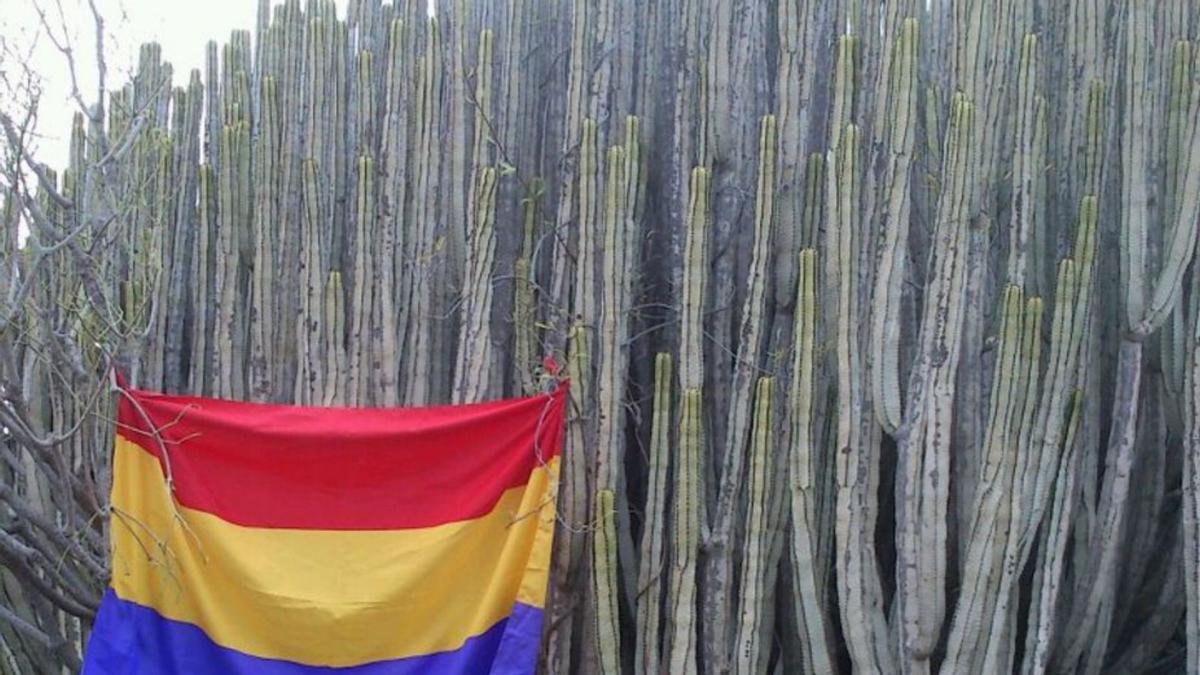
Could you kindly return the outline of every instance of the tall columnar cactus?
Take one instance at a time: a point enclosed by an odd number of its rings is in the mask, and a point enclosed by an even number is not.
[[[346,372],[347,360],[344,340],[345,326],[344,290],[340,272],[332,271],[329,275],[325,288],[322,311],[323,315],[322,325],[323,329],[321,351],[329,356],[323,365],[325,370],[323,396],[319,403],[327,406],[334,405],[345,405],[347,401]]]
[[[1057,482],[1053,496],[1053,502],[1049,507],[1044,549],[1039,555],[1039,563],[1033,591],[1033,600],[1030,612],[1030,626],[1026,634],[1026,650],[1021,669],[1021,673],[1042,675],[1047,672],[1054,643],[1050,640],[1054,634],[1063,582],[1062,574],[1066,564],[1069,528],[1073,513],[1072,502],[1076,495],[1078,431],[1081,419],[1081,398],[1077,393],[1072,397],[1068,420],[1069,435],[1064,440],[1065,452],[1061,459],[1061,479]]]
[[[1013,496],[1014,530],[1005,552],[1004,571],[993,629],[1006,639],[989,645],[988,662],[1012,658],[1014,618],[1000,615],[1017,604],[1016,589],[1018,571],[1027,561],[1035,543],[1039,525],[1049,505],[1052,491],[1064,490],[1063,481],[1075,479],[1064,472],[1074,471],[1074,466],[1058,460],[1070,455],[1080,419],[1072,413],[1072,397],[1084,384],[1079,369],[1089,332],[1088,322],[1091,318],[1096,246],[1098,232],[1096,202],[1094,196],[1082,199],[1072,258],[1061,261],[1055,301],[1055,325],[1051,330],[1050,353],[1051,368],[1043,383],[1041,397],[1036,413],[1030,415],[1033,425],[1022,435],[1022,462],[1018,464]]]
[[[302,112],[305,108],[304,76],[300,73],[306,49],[305,27],[308,23],[295,0],[279,7],[260,43],[261,69],[254,76],[261,82],[269,77],[274,79],[274,100],[264,92],[260,93],[255,121],[260,136],[268,128],[267,117],[274,116],[274,135],[264,141],[263,147],[275,147],[273,159],[268,160],[256,151],[254,162],[272,161],[276,169],[266,196],[268,213],[255,213],[256,220],[276,229],[270,237],[277,243],[272,252],[273,286],[276,290],[271,302],[275,325],[274,342],[269,355],[273,393],[277,400],[291,400],[296,394],[300,360],[297,354],[303,321],[299,314],[300,294],[306,285],[302,275],[305,270],[297,264],[303,233],[302,200],[297,198],[305,154],[297,150],[304,133]],[[260,25],[265,21],[268,8],[260,6]],[[260,277],[255,287],[265,290],[266,285]],[[256,183],[256,195],[264,189]]]
[[[748,291],[739,334],[739,349],[729,397],[730,413],[724,444],[725,452],[719,477],[715,513],[705,544],[708,555],[706,591],[703,602],[711,633],[704,652],[715,661],[713,667],[721,669],[729,658],[729,650],[724,646],[733,636],[730,621],[732,593],[735,581],[733,574],[734,543],[736,536],[735,521],[740,510],[739,497],[744,480],[745,449],[749,436],[753,401],[752,392],[766,336],[763,318],[766,311],[774,225],[776,124],[774,116],[766,116],[761,121],[759,143],[759,178],[755,204],[754,245],[747,283]]]
[[[989,405],[990,409],[977,491],[969,531],[967,555],[963,565],[963,583],[948,642],[945,666],[953,671],[980,671],[985,650],[979,641],[1001,640],[1003,635],[990,635],[984,631],[990,626],[992,610],[995,606],[1003,551],[1012,532],[1014,481],[1021,479],[1016,473],[1020,451],[1029,445],[1021,442],[1021,428],[1031,417],[1028,413],[1036,398],[1040,340],[1041,300],[1031,297],[1026,304],[1020,287],[1010,285],[1005,291],[1001,313],[999,348]]]
[[[373,347],[373,357],[378,365],[377,399],[383,406],[399,403],[400,354],[403,328],[407,323],[403,266],[406,259],[408,221],[406,217],[409,134],[409,108],[405,103],[405,96],[411,95],[410,58],[409,50],[412,39],[409,27],[402,18],[396,17],[390,22],[386,58],[384,105],[384,116],[381,122],[381,148],[385,174],[380,191],[377,258],[376,266],[379,278],[376,296],[379,320]]]
[[[262,80],[259,104],[258,141],[254,149],[254,244],[253,275],[251,279],[251,304],[249,312],[250,338],[249,342],[250,396],[257,400],[269,400],[275,396],[275,379],[278,375],[275,357],[277,321],[274,298],[278,289],[275,269],[275,257],[281,244],[274,227],[278,217],[276,209],[280,131],[278,118],[279,110],[277,83],[271,76]]]
[[[626,377],[628,359],[626,346],[630,317],[616,308],[628,306],[627,283],[634,273],[633,262],[628,259],[629,249],[628,238],[636,236],[637,232],[630,232],[626,212],[634,206],[626,202],[626,147],[616,145],[608,152],[602,249],[600,255],[600,300],[598,320],[596,325],[599,368],[597,380],[597,430],[598,446],[603,449],[597,455],[596,477],[600,485],[614,490],[620,481],[620,467],[624,458],[622,436],[625,418],[621,397]]]
[[[682,392],[679,416],[679,432],[672,472],[674,491],[670,512],[671,537],[668,553],[670,564],[667,586],[665,668],[668,672],[693,672],[697,666],[698,633],[697,600],[697,571],[702,523],[706,520],[704,475],[706,458],[702,407],[704,322],[709,228],[708,191],[708,171],[698,167],[693,170],[689,190],[688,221],[681,306],[680,383]]]
[[[704,442],[701,389],[690,388],[683,391],[680,413],[678,449],[673,475],[676,494],[671,511],[671,543],[669,552],[670,568],[666,611],[670,618],[667,625],[666,670],[670,672],[696,672],[697,661],[699,617],[696,610],[697,582],[696,576],[701,530],[701,521],[704,516],[703,500],[703,450]]]
[[[317,184],[317,162],[310,158],[304,161],[302,167],[302,209],[300,252],[301,283],[299,307],[303,319],[297,329],[297,375],[295,385],[295,399],[300,403],[313,404],[323,398],[324,369],[320,360],[320,348],[322,337],[320,328],[323,316],[323,289],[325,269],[321,256],[322,246],[319,230],[320,208],[320,196]]]
[[[1184,568],[1186,595],[1185,631],[1187,648],[1186,667],[1190,670],[1200,669],[1200,275],[1192,268],[1191,301],[1187,306],[1184,321],[1186,334],[1183,351],[1184,445],[1182,490],[1183,496],[1183,512]],[[1193,92],[1200,72],[1200,49],[1193,45]],[[1200,109],[1193,98],[1192,111]]]
[[[742,551],[743,557],[738,584],[738,610],[732,662],[733,672],[753,674],[766,672],[771,643],[769,626],[774,622],[774,595],[781,543],[779,520],[780,493],[776,461],[775,428],[773,421],[774,378],[760,377],[756,386],[755,413],[752,428],[749,477],[747,486],[746,525],[744,532]]]
[[[667,352],[656,355],[651,444],[648,471],[647,499],[644,511],[645,517],[639,549],[641,553],[637,586],[637,636],[635,659],[635,672],[643,674],[658,673],[662,665],[662,660],[663,590],[666,586],[668,571],[667,547],[669,527],[668,518],[667,489],[671,482],[671,450],[672,390],[674,382],[671,356]]]
[[[931,252],[930,273],[921,323],[918,350],[910,377],[903,432],[898,442],[897,497],[897,590],[900,606],[900,641],[902,665],[913,672],[927,672],[946,611],[945,597],[950,458],[949,431],[953,417],[952,394],[960,351],[963,314],[963,289],[969,201],[973,182],[970,154],[973,131],[973,106],[963,95],[956,95],[948,131],[943,174],[947,180],[939,199]]]
[[[559,507],[561,518],[555,535],[556,541],[553,565],[554,577],[549,596],[556,600],[559,614],[550,617],[561,625],[550,636],[548,662],[555,666],[570,661],[573,644],[578,644],[573,617],[580,597],[578,586],[581,582],[581,566],[589,523],[589,459],[586,449],[581,390],[585,390],[590,381],[591,355],[584,327],[577,321],[567,334],[568,359],[566,373],[571,389],[568,423],[564,436],[564,477],[560,486]]]
[[[1010,208],[1012,219],[1009,230],[1009,253],[1007,269],[1008,282],[1018,286],[1028,286],[1036,293],[1039,289],[1043,265],[1038,256],[1044,255],[1046,226],[1041,211],[1045,155],[1046,119],[1045,100],[1038,92],[1038,73],[1040,62],[1040,50],[1036,34],[1028,34],[1024,38],[1018,77],[1018,97],[1019,105],[1016,122],[1016,142],[1013,151],[1013,189]]]
[[[495,202],[498,177],[495,167],[486,167],[479,174],[475,194],[476,203],[471,210],[476,220],[471,230],[468,245],[467,268],[464,280],[464,304],[459,343],[460,357],[456,369],[454,395],[455,401],[464,402],[482,399],[491,388],[490,370],[487,365],[492,362],[492,336],[490,331],[493,287],[493,271],[495,252],[495,234],[494,230]]]
[[[1182,158],[1186,149],[1183,144],[1189,123],[1189,113],[1193,112],[1191,99],[1193,43],[1182,39],[1173,46],[1171,64],[1171,82],[1168,96],[1166,120],[1166,171],[1163,213],[1170,217],[1181,204],[1180,191],[1183,186],[1181,176],[1187,171]],[[1172,400],[1182,394],[1187,330],[1187,314],[1184,308],[1184,293],[1180,291],[1161,334],[1161,346],[1167,385],[1172,394]],[[1178,406],[1168,403],[1173,409]]]
[[[1186,349],[1184,407],[1185,417],[1183,488],[1183,525],[1186,595],[1187,608],[1185,625],[1187,650],[1186,665],[1189,670],[1200,669],[1200,313],[1192,306]],[[1200,292],[1200,281],[1193,284],[1192,293]]]
[[[857,76],[855,67],[857,41],[851,31],[838,37],[832,101],[828,121],[828,141],[824,158],[822,207],[824,227],[824,277],[833,309],[828,326],[833,349],[831,357],[836,395],[832,403],[837,426],[830,432],[836,459],[835,527],[839,590],[842,627],[853,667],[864,672],[880,672],[891,659],[886,641],[882,596],[873,535],[877,514],[878,454],[874,444],[863,440],[863,431],[874,431],[865,426],[862,372],[858,262],[862,240],[859,234],[860,184],[860,130],[854,121]]]
[[[814,152],[809,156],[805,172],[804,187],[804,210],[802,220],[803,236],[809,248],[815,248],[820,240],[819,235],[823,220],[827,187],[825,175],[826,167],[826,158],[823,152]]]
[[[1063,437],[1063,429],[1077,429],[1080,422],[1078,418],[1079,396],[1084,387],[1082,365],[1085,359],[1094,308],[1092,304],[1098,231],[1098,204],[1096,196],[1086,196],[1081,202],[1072,257],[1060,262],[1048,364],[1031,442],[1035,468],[1023,480],[1033,480],[1031,504],[1024,522],[1019,523],[1019,538],[1025,554],[1033,543],[1033,531],[1045,510],[1050,509],[1048,524],[1043,530],[1038,577],[1035,581],[1030,623],[1038,627],[1029,631],[1030,640],[1038,640],[1036,648],[1027,650],[1024,669],[1028,672],[1043,672],[1048,667],[1049,649],[1055,628],[1056,613],[1061,593],[1060,585],[1078,471],[1074,436]]]
[[[817,319],[820,303],[817,279],[819,273],[815,249],[806,249],[801,252],[798,268],[791,389],[788,404],[788,422],[790,435],[788,497],[791,516],[790,557],[793,595],[791,599],[799,630],[801,655],[805,672],[836,672],[837,659],[832,640],[832,629],[826,601],[826,580],[818,546],[819,531],[829,523],[821,518],[817,485],[830,462],[821,457],[817,439],[814,411],[817,395]]]
[[[596,517],[596,526],[592,534],[592,573],[593,584],[590,595],[595,603],[595,618],[594,635],[598,660],[596,672],[603,675],[620,673],[621,651],[618,603],[619,596],[618,543],[616,504],[614,490],[602,488],[597,492],[595,501]]]
[[[636,213],[640,187],[640,159],[637,117],[628,118],[624,145],[609,148],[604,186],[603,235],[599,252],[599,303],[595,319],[597,374],[595,396],[596,482],[599,488],[613,490],[616,494],[614,539],[609,543],[619,555],[624,575],[611,586],[611,592],[632,598],[635,564],[624,473],[625,447],[623,430],[626,425],[626,411],[622,400],[629,364],[628,334],[631,322],[627,312],[617,311],[620,307],[629,307],[631,282],[636,275],[636,249],[630,242],[637,239],[640,231]],[[600,642],[601,665],[617,659],[606,652],[614,646]],[[601,637],[605,632],[620,633],[614,613],[612,626],[597,632]],[[600,545],[599,539],[593,538],[593,545]]]
[[[243,256],[242,239],[249,230],[250,140],[249,125],[243,120],[223,127],[221,134],[221,155],[223,159],[217,174],[217,199],[216,298],[216,322],[214,327],[215,393],[228,397],[241,397],[245,396],[244,359],[245,351],[244,310],[240,294],[240,272]],[[230,104],[237,111],[236,104]]]
[[[172,132],[173,136],[176,191],[165,190],[166,194],[173,196],[172,221],[164,224],[172,231],[170,256],[171,264],[165,268],[166,275],[162,281],[165,288],[160,306],[163,319],[164,380],[162,385],[169,391],[181,391],[187,382],[184,371],[189,299],[189,277],[205,276],[194,268],[193,250],[196,227],[196,210],[200,149],[199,132],[203,102],[203,89],[198,70],[191,73],[187,90],[177,90]],[[78,158],[77,165],[82,162],[84,138],[82,121],[80,117],[73,131],[73,147]],[[82,197],[82,189],[77,196]]]
[[[576,481],[566,499],[570,509],[567,523],[580,530],[566,532],[566,554],[573,576],[588,570],[580,570],[576,562],[581,559],[585,541],[584,530],[588,522],[588,486],[597,484],[594,455],[586,450],[595,440],[597,415],[595,387],[595,361],[598,353],[595,346],[597,229],[596,210],[599,163],[597,159],[596,123],[586,118],[583,123],[577,191],[580,217],[578,225],[575,267],[574,301],[572,305],[573,322],[568,337],[567,347],[572,404],[575,414],[566,437],[566,450],[571,458],[569,471]],[[555,636],[561,643],[554,648],[560,653],[570,653],[573,637],[571,629],[564,626]],[[571,597],[577,597],[577,591],[564,579],[564,593]]]
[[[570,18],[569,64],[563,106],[562,132],[560,136],[560,151],[563,157],[572,157],[575,161],[567,164],[560,175],[555,226],[557,231],[565,232],[570,225],[577,222],[582,234],[583,223],[595,216],[594,200],[587,198],[588,191],[584,189],[586,153],[593,151],[585,137],[589,124],[584,96],[587,75],[590,71],[591,61],[588,48],[588,9],[591,4],[583,0],[573,0],[568,14]],[[557,328],[548,334],[552,349],[563,351],[566,331],[571,322],[571,313],[579,314],[581,308],[572,301],[570,253],[565,245],[554,246],[552,276],[549,285],[549,291],[558,305],[554,323]]]
[[[1008,254],[1003,274],[1006,282],[1034,295],[1046,290],[1048,273],[1044,260],[1045,218],[1040,207],[1045,173],[1045,103],[1038,91],[1039,53],[1037,38],[1031,34],[1023,42],[1017,77],[1017,104],[1013,122],[1015,139],[1012,150],[1012,192],[1009,203],[1008,226]],[[955,458],[961,467],[956,492],[958,503],[958,527],[967,527],[973,518],[973,507],[983,458],[986,427],[983,405],[986,353],[968,350],[960,367],[958,408],[966,408],[959,414],[963,420],[957,442],[961,449]],[[972,231],[968,245],[967,301],[975,304],[992,295],[986,285],[997,283],[989,279],[986,238],[992,235],[982,226]],[[980,343],[986,329],[984,312],[968,313],[964,326],[963,339],[967,345]],[[965,548],[971,538],[969,534],[959,534],[960,561],[965,560]]]
[[[1076,259],[1062,261],[1054,306],[1055,316],[1046,393],[1038,403],[1039,377],[1036,362],[1029,367],[1024,346],[1018,362],[1033,369],[1028,373],[1013,369],[1013,353],[1002,351],[997,363],[983,460],[976,475],[979,482],[971,515],[967,558],[962,566],[964,579],[969,581],[956,607],[948,662],[962,668],[1011,668],[1010,660],[1015,617],[1014,576],[1028,555],[1036,528],[1046,505],[1047,491],[1059,466],[1046,460],[1067,451],[1057,446],[1062,432],[1064,397],[1073,385],[1075,374],[1069,366],[1080,345],[1072,340],[1072,321],[1083,320],[1076,305],[1081,281]],[[1038,185],[1041,127],[1040,104],[1032,92],[1037,43],[1032,36],[1025,39],[1019,83],[1023,103],[1017,123],[1022,130],[1014,154],[1014,178],[1020,177],[1020,188],[1015,191],[1007,272],[1009,279],[1037,287],[1040,264],[1031,259],[1030,252],[1040,250],[1035,240]],[[1078,251],[1086,252],[1094,223],[1082,212]],[[1006,373],[1021,372],[1027,387],[1019,385],[1005,394],[998,390]],[[998,464],[993,443],[998,432],[1012,435],[1001,458],[1009,464]],[[1005,414],[1013,415],[1009,428],[999,428]],[[1051,439],[1052,446],[1041,450],[1043,439]]]
[[[215,263],[213,252],[215,243],[213,211],[215,200],[215,189],[212,168],[204,163],[198,171],[198,195],[197,222],[193,250],[193,265],[198,275],[202,275],[198,283],[192,284],[193,332],[190,359],[191,366],[188,386],[191,391],[203,394],[211,393],[211,371],[213,343],[212,336],[215,305],[212,301]]]
[[[1138,90],[1147,75],[1150,11],[1146,6],[1129,10],[1126,32],[1128,56],[1126,76],[1126,101],[1128,121],[1122,140],[1123,159],[1129,168],[1123,176],[1125,197],[1122,212],[1122,276],[1127,326],[1136,336],[1146,336],[1160,328],[1182,290],[1183,275],[1195,249],[1200,217],[1200,169],[1191,164],[1182,172],[1177,165],[1164,182],[1170,198],[1166,209],[1157,215],[1164,225],[1160,266],[1157,274],[1147,268],[1148,256],[1147,244],[1152,220],[1150,201],[1152,171],[1148,123],[1151,101]],[[1190,153],[1200,151],[1200,128],[1194,115],[1178,120],[1178,146]],[[1193,111],[1200,109],[1200,87],[1192,83],[1188,103],[1176,103]]]
[[[1130,8],[1126,18],[1126,123],[1122,130],[1123,190],[1121,216],[1121,287],[1127,336],[1120,341],[1106,466],[1097,513],[1097,526],[1089,538],[1090,558],[1085,580],[1078,588],[1083,597],[1073,608],[1074,622],[1061,663],[1072,668],[1081,657],[1086,667],[1096,667],[1097,657],[1085,650],[1091,642],[1107,646],[1113,626],[1114,604],[1110,598],[1116,586],[1121,553],[1118,543],[1124,538],[1128,500],[1132,487],[1130,477],[1135,461],[1142,390],[1143,339],[1162,326],[1182,289],[1184,269],[1194,252],[1200,220],[1200,170],[1193,166],[1177,177],[1180,200],[1165,213],[1154,213],[1150,201],[1152,169],[1148,123],[1154,103],[1140,92],[1141,78],[1147,76],[1152,18],[1147,7]],[[1163,235],[1158,265],[1150,266],[1150,223],[1160,222]],[[1191,153],[1200,150],[1200,130],[1193,116],[1180,141]],[[1199,111],[1200,87],[1192,83],[1191,109]]]
[[[412,217],[413,243],[407,250],[412,255],[410,294],[408,305],[411,327],[404,350],[406,401],[417,404],[430,402],[435,389],[433,361],[435,357],[433,344],[436,334],[434,259],[438,254],[436,201],[434,197],[439,187],[441,149],[439,145],[442,99],[442,65],[439,29],[436,19],[430,17],[425,37],[425,52],[421,57],[419,100],[415,124],[418,141],[413,151],[420,160],[415,162],[414,191]]]
[[[514,276],[513,320],[514,328],[513,367],[515,381],[519,383],[521,391],[532,394],[535,389],[534,368],[538,346],[538,328],[535,324],[536,318],[536,283],[534,263],[535,246],[534,234],[539,212],[539,205],[541,197],[541,182],[536,182],[531,193],[522,200],[522,235],[521,252],[514,264],[513,272]]]
[[[682,286],[680,293],[681,334],[680,341],[680,383],[683,390],[693,389],[700,390],[704,384],[704,319],[706,311],[706,294],[708,282],[709,236],[709,172],[700,166],[692,170],[689,186]]]
[[[349,123],[356,132],[352,138],[356,161],[350,179],[354,187],[353,209],[346,209],[344,236],[346,249],[342,258],[350,260],[352,269],[348,318],[348,400],[356,406],[373,404],[372,384],[380,379],[374,375],[371,328],[376,322],[373,312],[377,272],[375,265],[377,258],[374,251],[376,243],[376,164],[372,156],[375,103],[373,88],[374,57],[372,51],[362,50],[357,53],[351,84],[354,92],[349,111]]]
[[[477,170],[489,163],[486,150],[477,148],[472,139],[472,133],[477,138],[480,132],[473,118],[482,113],[491,115],[490,101],[475,101],[474,96],[480,84],[490,85],[491,73],[479,69],[479,60],[485,48],[490,52],[490,34],[484,36],[478,29],[478,13],[460,0],[436,15],[443,22],[446,71],[446,121],[442,138],[446,154],[444,172],[447,184],[454,186],[454,192],[469,194],[477,177]],[[465,242],[472,219],[468,213],[471,207],[469,201],[443,194],[437,200],[447,220],[456,225],[445,227],[443,272],[448,288],[460,287],[466,257]],[[457,299],[446,297],[451,303]]]
[[[619,431],[624,425],[624,413],[619,392],[623,386],[626,362],[621,345],[624,341],[624,316],[614,310],[619,306],[622,280],[628,272],[625,268],[625,222],[620,212],[623,206],[620,196],[623,188],[624,148],[615,145],[608,153],[601,262],[599,315],[596,322],[596,359],[599,363],[595,399],[595,431],[596,447],[594,471],[598,489],[612,497],[617,494],[622,478],[620,467],[624,458],[624,438]],[[609,532],[598,532],[592,536],[594,589],[596,596],[596,647],[601,672],[618,672],[620,659],[618,638],[620,631],[616,607],[622,588],[617,572],[616,560],[623,543],[619,533],[624,499],[609,498],[609,514],[596,514],[603,524],[606,518]],[[606,570],[597,563],[611,559],[613,564]],[[603,507],[598,499],[597,508]]]
[[[900,319],[903,279],[906,273],[907,246],[911,207],[910,173],[916,134],[917,21],[911,18],[904,21],[901,35],[894,46],[888,96],[892,111],[888,133],[888,152],[883,184],[886,193],[880,224],[881,242],[875,264],[875,281],[872,299],[871,355],[873,366],[870,371],[875,413],[881,427],[888,433],[895,433],[901,422],[900,371]]]
[[[859,281],[855,271],[858,249],[856,239],[857,219],[859,132],[857,125],[849,124],[832,138],[827,162],[825,278],[829,281],[837,309],[831,332],[835,343],[836,374],[836,429],[834,433],[837,490],[835,515],[837,564],[843,573],[838,575],[839,593],[844,599],[841,609],[843,630],[846,634],[854,669],[877,673],[889,662],[884,637],[882,593],[875,560],[873,536],[877,514],[876,495],[878,476],[875,464],[878,460],[875,448],[861,440],[863,430],[860,337],[857,318],[859,311]]]
[[[812,95],[818,79],[819,53],[806,47],[817,42],[825,27],[820,4],[788,0],[778,5],[777,16],[779,47],[778,71],[775,80],[778,88],[776,105],[779,130],[779,184],[796,187],[780,195],[777,211],[781,224],[802,220],[804,210],[809,204],[806,194],[799,189],[805,179],[807,139],[820,118],[806,103]],[[777,289],[792,289],[798,272],[792,258],[802,247],[815,245],[806,230],[782,226],[778,232],[778,259],[775,266],[775,285]],[[788,296],[787,292],[778,292],[777,303]]]
[[[348,319],[348,387],[346,393],[347,401],[354,405],[367,405],[372,402],[368,386],[372,379],[370,375],[372,307],[375,276],[373,251],[375,215],[375,163],[372,157],[364,154],[358,158],[356,176],[356,195],[353,219],[354,224],[352,257],[353,263],[352,311]],[[361,67],[370,70],[370,58],[360,60]]]
[[[492,355],[492,314],[496,238],[494,228],[498,175],[497,169],[486,165],[488,154],[487,121],[491,115],[492,61],[492,31],[484,31],[480,38],[474,104],[478,110],[472,151],[474,160],[467,211],[468,221],[466,263],[463,278],[461,302],[462,308],[453,394],[455,400],[461,402],[483,399],[493,390]]]

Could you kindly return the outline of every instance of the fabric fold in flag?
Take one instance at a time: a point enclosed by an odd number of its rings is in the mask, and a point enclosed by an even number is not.
[[[87,646],[85,675],[128,675],[158,673],[299,674],[308,673],[533,673],[536,663],[550,559],[566,394],[564,384],[551,394],[479,404],[420,408],[358,409],[266,405],[123,390],[118,407],[111,504],[112,580]]]

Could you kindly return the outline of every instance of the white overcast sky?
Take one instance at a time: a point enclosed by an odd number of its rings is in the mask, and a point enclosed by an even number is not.
[[[193,68],[203,69],[207,40],[226,41],[231,31],[239,29],[254,30],[258,0],[94,0],[105,19],[109,89],[123,85],[135,67],[139,46],[153,40],[161,45],[163,58],[174,66],[174,85],[185,85]],[[37,158],[55,169],[64,167],[67,159],[71,118],[77,107],[70,97],[70,78],[65,59],[49,40],[39,36],[41,29],[36,7],[40,5],[47,11],[58,32],[58,2],[62,7],[74,44],[78,45],[75,56],[85,100],[91,103],[95,90],[94,28],[87,0],[0,0],[0,35],[24,50],[32,48],[30,63],[41,76],[42,96],[39,111]],[[346,0],[336,0],[338,16],[344,16]],[[428,0],[431,15],[435,0]],[[271,0],[272,7],[283,0]],[[0,69],[6,66],[0,56]]]
[[[190,69],[203,67],[206,41],[213,39],[224,42],[233,29],[253,29],[256,11],[256,0],[95,0],[105,18],[109,89],[124,83],[135,65],[139,46],[144,42],[155,41],[161,44],[164,59],[174,65],[174,84],[186,83]],[[41,30],[35,3],[46,9],[55,25],[58,19],[55,0],[0,0],[0,34],[20,45],[22,53],[33,44],[29,63],[41,77],[42,94],[39,112],[37,158],[55,169],[65,167],[71,118],[77,107],[70,97],[70,78],[65,59],[50,41],[38,35]],[[95,90],[94,30],[86,0],[60,0],[76,49],[75,56],[85,100],[91,103]]]

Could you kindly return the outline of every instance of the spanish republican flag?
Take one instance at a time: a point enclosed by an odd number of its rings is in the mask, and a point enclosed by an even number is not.
[[[319,408],[255,404],[123,390],[118,410],[111,508],[112,582],[102,603],[85,658],[85,675],[232,675],[532,673],[535,668],[547,582],[566,394],[564,384],[551,394],[474,405],[391,409]]]

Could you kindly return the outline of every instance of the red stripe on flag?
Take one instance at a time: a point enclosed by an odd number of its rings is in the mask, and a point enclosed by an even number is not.
[[[371,409],[325,408],[244,403],[197,397],[170,396],[130,390],[119,400],[117,432],[168,464],[179,503],[242,526],[298,529],[373,530],[429,527],[478,517],[489,512],[505,490],[525,484],[534,467],[560,452],[566,394],[565,384],[551,395],[459,406]]]

